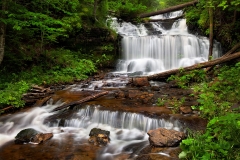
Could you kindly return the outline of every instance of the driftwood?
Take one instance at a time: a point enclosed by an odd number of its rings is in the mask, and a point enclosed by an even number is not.
[[[174,22],[176,20],[180,19],[184,17],[183,15],[173,18],[169,19],[150,19],[146,21],[149,22],[160,22],[158,21],[165,22]]]
[[[43,106],[43,104],[47,102],[52,96],[48,96],[44,98],[36,101],[36,102],[33,106],[33,107],[42,106]]]
[[[43,99],[43,100],[48,96],[54,92],[49,88],[45,88],[37,85],[33,85],[31,89],[30,89],[28,93],[22,95],[23,97],[22,99],[27,103],[32,104],[36,103],[36,101],[40,100],[38,99]]]
[[[217,59],[206,62],[201,63],[197,64],[187,67],[179,69],[175,69],[160,73],[148,76],[147,76],[149,81],[150,80],[164,79],[170,76],[171,75],[177,74],[178,73],[183,70],[184,71],[189,71],[197,69],[205,68],[209,67],[226,62],[240,57],[240,52],[237,52],[233,54],[228,56],[223,56]]]
[[[182,4],[167,8],[168,9],[165,9],[153,12],[140,14],[138,17],[140,18],[144,18],[152,16],[161,14],[175,11],[180,10],[186,7],[194,5],[199,2],[197,1],[199,0],[196,0]]]
[[[81,104],[88,101],[98,98],[104,95],[108,94],[108,91],[102,91],[104,92],[97,93],[93,95],[89,96],[86,97],[78,101],[76,101],[64,104],[52,110],[53,111],[61,110],[62,109],[69,107],[69,106]]]

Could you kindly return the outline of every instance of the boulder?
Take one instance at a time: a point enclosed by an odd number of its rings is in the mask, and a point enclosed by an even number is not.
[[[106,146],[109,142],[110,144],[110,137],[109,139],[110,133],[109,131],[102,130],[98,128],[93,128],[90,132],[88,142],[98,146]]]
[[[53,138],[53,134],[51,133],[42,133],[34,129],[30,128],[22,130],[16,135],[15,139],[15,143],[18,144],[27,143],[31,142],[32,143],[36,143],[38,144],[47,140],[51,138],[52,136]]]
[[[192,112],[192,108],[188,106],[181,106],[180,108],[180,112],[183,114],[191,114]]]
[[[159,128],[157,129],[148,131],[149,139],[150,145],[154,146],[155,147],[171,147],[176,146],[180,143],[182,139],[186,138],[186,135],[182,132],[177,131],[173,130],[169,130],[164,128]]]
[[[132,82],[133,86],[142,87],[150,86],[150,84],[147,77],[136,77],[132,79]]]

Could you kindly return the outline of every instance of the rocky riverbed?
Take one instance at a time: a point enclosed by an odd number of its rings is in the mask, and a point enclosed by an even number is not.
[[[72,105],[64,109],[46,117],[43,124],[56,123],[56,119],[62,121],[57,123],[63,126],[66,124],[66,119],[71,119],[77,111],[87,105],[90,106],[100,106],[99,111],[106,111],[139,114],[151,118],[163,119],[167,121],[177,121],[181,128],[181,130],[191,129],[192,130],[204,130],[206,126],[206,121],[202,119],[198,116],[198,113],[191,110],[191,106],[197,104],[196,99],[190,95],[193,91],[180,89],[174,83],[158,82],[146,82],[146,79],[142,78],[116,77],[112,77],[103,73],[93,77],[89,80],[79,84],[63,86],[64,90],[55,89],[50,95],[52,103],[56,103],[60,101],[65,102],[74,102],[92,95],[97,91],[108,91],[108,94],[98,98],[76,105]],[[53,138],[37,145],[31,144],[15,144],[12,139],[0,147],[0,159],[6,160],[27,159],[58,159],[81,160],[104,159],[101,155],[109,150],[108,145],[111,145],[112,141],[106,146],[97,146],[89,143],[87,138],[75,138],[78,136],[70,129],[63,129],[57,132],[58,136],[63,132],[65,137]],[[180,152],[180,148],[176,146],[172,147],[153,147],[146,140],[138,143],[134,143],[130,145],[125,146],[120,153],[112,155],[110,159],[124,160],[125,159],[153,159],[178,159],[178,155]],[[184,101],[177,109],[167,104],[160,106],[157,105],[158,98],[171,99],[175,101],[180,101],[182,97],[186,97]],[[4,124],[4,119],[6,120],[9,115],[5,115],[0,118]],[[118,80],[116,81],[108,80],[114,78]],[[21,112],[31,112],[22,110]]]

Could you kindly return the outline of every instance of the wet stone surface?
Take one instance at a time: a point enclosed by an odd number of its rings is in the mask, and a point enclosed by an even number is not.
[[[168,84],[164,82],[155,82],[161,85],[152,85],[156,83],[150,82],[151,86],[138,86],[129,84],[125,87],[115,88],[112,86],[105,85],[111,83],[106,80],[101,80],[105,83],[103,86],[93,87],[93,89],[84,89],[81,87],[72,86],[68,89],[56,91],[52,96],[52,100],[55,104],[60,101],[69,102],[76,101],[91,95],[99,89],[109,91],[109,94],[76,106],[72,106],[45,118],[44,123],[58,122],[60,127],[64,127],[67,120],[74,119],[74,115],[85,105],[98,106],[100,111],[116,111],[130,113],[136,113],[153,118],[161,118],[170,121],[177,121],[184,128],[189,128],[195,130],[204,130],[206,126],[206,121],[198,117],[198,115],[181,109],[182,114],[173,114],[173,111],[167,106],[156,106],[157,99],[163,97],[181,99],[182,96],[186,97],[186,100],[183,105],[185,107],[189,107],[197,103],[195,98],[190,96],[192,90],[183,90],[178,88],[173,84]],[[76,138],[77,134],[71,134],[71,132],[67,133],[63,130],[66,136],[58,138],[54,137],[47,141],[38,145],[30,144],[25,144],[19,145],[11,141],[0,147],[0,159],[7,160],[25,159],[26,160],[50,159],[69,160],[86,160],[103,159],[98,156],[112,149],[109,145],[112,145],[112,141],[105,146],[100,147],[96,145],[89,144],[88,139],[90,137]],[[136,159],[143,160],[147,159],[151,160],[160,159],[173,160],[178,159],[178,155],[180,151],[179,147],[151,147],[148,141],[144,141],[140,143],[134,143],[125,147],[122,152],[114,155],[110,158],[115,160]],[[101,75],[102,76],[96,76],[96,80],[100,80],[105,76]],[[121,134],[125,130],[123,130],[118,133]]]

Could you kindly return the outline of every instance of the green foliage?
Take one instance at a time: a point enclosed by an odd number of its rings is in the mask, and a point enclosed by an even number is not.
[[[115,16],[119,17],[123,19],[127,19],[128,20],[132,18],[136,18],[137,15],[146,11],[147,11],[147,7],[144,5],[143,5],[140,3],[128,0],[124,0],[126,1],[110,1],[109,4],[109,9],[115,12]]]
[[[239,21],[239,17],[233,12],[237,12],[240,10],[239,8],[239,4],[240,4],[239,0],[228,1],[226,0],[219,0],[213,1],[199,0],[199,1],[196,6],[197,7],[189,7],[185,10],[185,14],[189,28],[193,31],[203,35],[208,35],[209,33],[209,15],[208,11],[210,7],[213,8],[214,20],[214,38],[222,44],[224,48],[228,49],[227,50],[231,49],[235,44],[239,42],[239,38],[240,36],[239,32],[238,32],[240,28]]]
[[[78,57],[78,53],[67,50],[59,49],[61,50],[56,50],[47,52],[45,61],[48,62],[38,66],[33,66],[27,71],[23,71],[16,73],[8,73],[7,71],[3,70],[0,71],[1,76],[0,83],[0,108],[7,105],[11,105],[15,107],[20,107],[24,106],[24,101],[21,100],[22,94],[26,93],[29,88],[30,84],[36,84],[40,85],[43,84],[47,84],[71,82],[75,80],[81,80],[85,79],[90,75],[97,71],[94,63],[88,59],[81,59]]]
[[[205,133],[203,134],[197,133],[199,134],[193,134],[186,139],[181,142],[180,146],[182,150],[182,151],[179,156],[179,158],[184,159],[199,160],[198,159],[210,160],[217,159],[239,159],[240,157],[240,145],[239,147],[240,141],[239,137],[240,135],[240,114],[229,113],[224,116],[216,117],[214,118],[208,123],[207,128]]]
[[[14,83],[5,83],[1,85],[0,94],[0,108],[6,105],[10,105],[16,107],[23,107],[25,103],[24,102],[22,99],[22,95],[28,90],[30,86],[29,85],[27,82],[22,80],[23,81],[21,81]]]
[[[185,101],[185,98],[183,97],[180,99],[179,99],[175,97],[171,97],[171,98],[165,96],[165,97],[162,98],[158,98],[157,102],[157,106],[163,107],[161,106],[168,106],[166,107],[171,108],[174,113],[178,113],[179,112],[179,108],[182,106]]]
[[[238,76],[239,78],[240,72],[240,63],[235,64],[237,65],[231,67],[229,66],[225,66],[220,69],[216,74],[218,75],[212,82],[208,83],[203,83],[200,85],[194,87],[195,91],[196,92],[200,93],[198,98],[199,106],[198,106],[201,111],[203,117],[209,118],[210,119],[216,116],[219,116],[227,114],[226,113],[231,111],[230,109],[231,105],[232,105],[240,100],[240,82]]]
[[[184,72],[184,70],[182,70],[179,74],[175,75],[171,75],[167,80],[168,81],[175,81],[178,85],[181,88],[185,88],[189,87],[190,83],[195,82],[202,82],[206,80],[206,74],[204,70],[200,69],[201,70],[195,70],[188,72]]]

